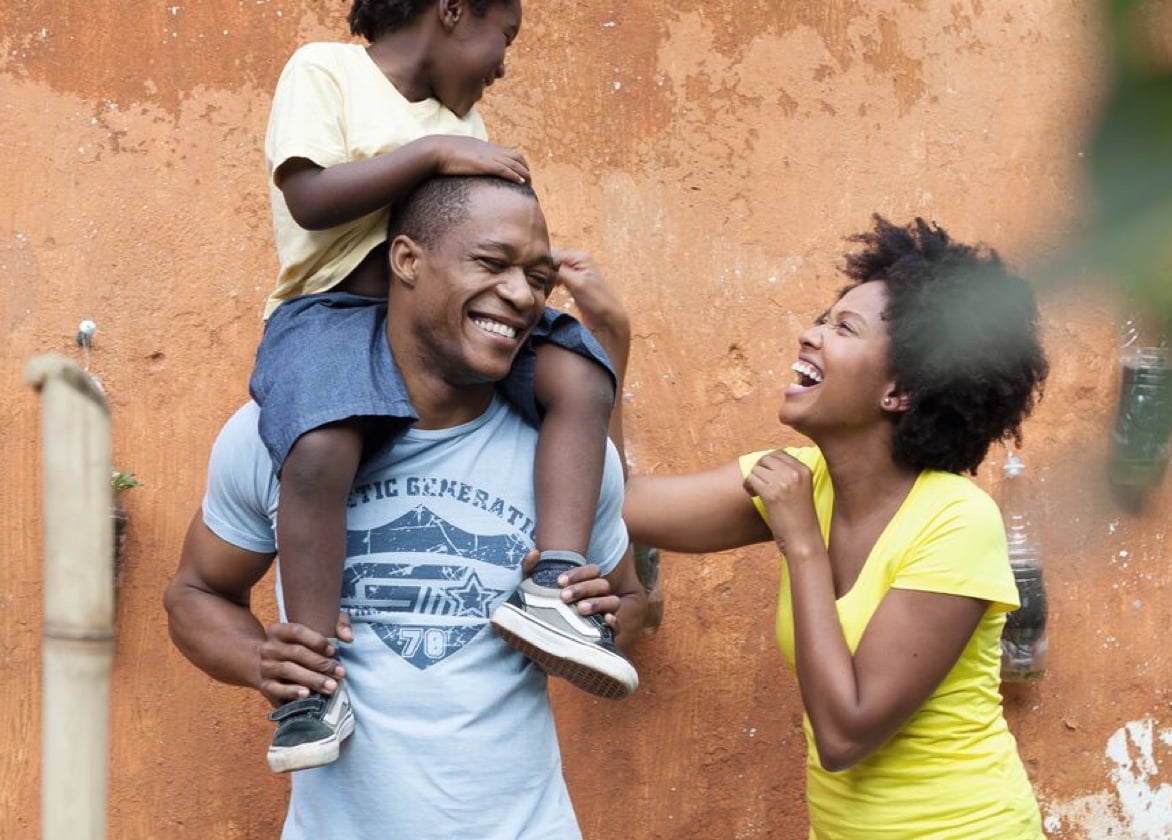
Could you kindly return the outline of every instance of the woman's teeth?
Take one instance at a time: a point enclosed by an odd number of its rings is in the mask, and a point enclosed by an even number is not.
[[[808,387],[814,385],[821,384],[823,378],[822,373],[818,368],[807,362],[800,360],[791,365],[791,369],[799,375],[799,384]]]

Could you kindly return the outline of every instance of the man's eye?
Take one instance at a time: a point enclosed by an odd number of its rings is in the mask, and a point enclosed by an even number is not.
[[[505,262],[497,259],[483,257],[478,260],[485,268],[494,273],[499,273],[505,270],[507,266]]]
[[[540,288],[548,294],[552,290],[554,281],[550,276],[544,274],[532,273],[528,275],[529,281],[535,288]]]
[[[841,321],[836,325],[836,329],[847,333],[853,335],[857,332],[853,326],[853,325],[845,321]]]

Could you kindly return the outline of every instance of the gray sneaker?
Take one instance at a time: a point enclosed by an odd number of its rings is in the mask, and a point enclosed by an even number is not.
[[[340,682],[332,695],[312,693],[309,697],[285,703],[270,713],[269,719],[279,724],[267,753],[268,766],[276,774],[320,766],[334,762],[338,757],[341,743],[352,734],[355,721],[345,682]]]
[[[638,687],[638,675],[634,666],[614,645],[613,632],[601,614],[583,616],[561,600],[561,589],[557,584],[558,575],[575,566],[584,564],[584,558],[572,552],[543,552],[533,572],[492,615],[490,620],[497,633],[509,644],[527,656],[551,676],[566,679],[580,689],[596,696],[611,699],[626,697]]]

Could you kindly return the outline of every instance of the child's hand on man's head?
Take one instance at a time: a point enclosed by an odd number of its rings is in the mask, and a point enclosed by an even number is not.
[[[472,137],[449,135],[430,135],[417,141],[427,143],[433,156],[435,173],[446,175],[491,175],[520,183],[530,181],[529,165],[521,152],[515,149],[509,149]]]

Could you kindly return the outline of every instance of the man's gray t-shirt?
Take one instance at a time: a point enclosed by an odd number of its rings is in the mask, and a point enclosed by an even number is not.
[[[535,516],[533,474],[537,432],[497,397],[485,414],[468,424],[441,430],[411,430],[361,468],[349,501],[342,606],[352,614],[355,640],[340,649],[358,725],[333,765],[295,773],[283,840],[377,837],[398,840],[564,840],[580,836],[562,775],[558,743],[543,672],[497,637],[487,622],[490,614],[519,584],[521,559],[533,548]],[[227,422],[213,449],[203,510],[204,523],[223,540],[252,552],[273,553],[278,484],[256,429],[258,407],[250,402]],[[622,517],[623,479],[617,453],[610,446],[589,555],[608,574],[628,548]]]

